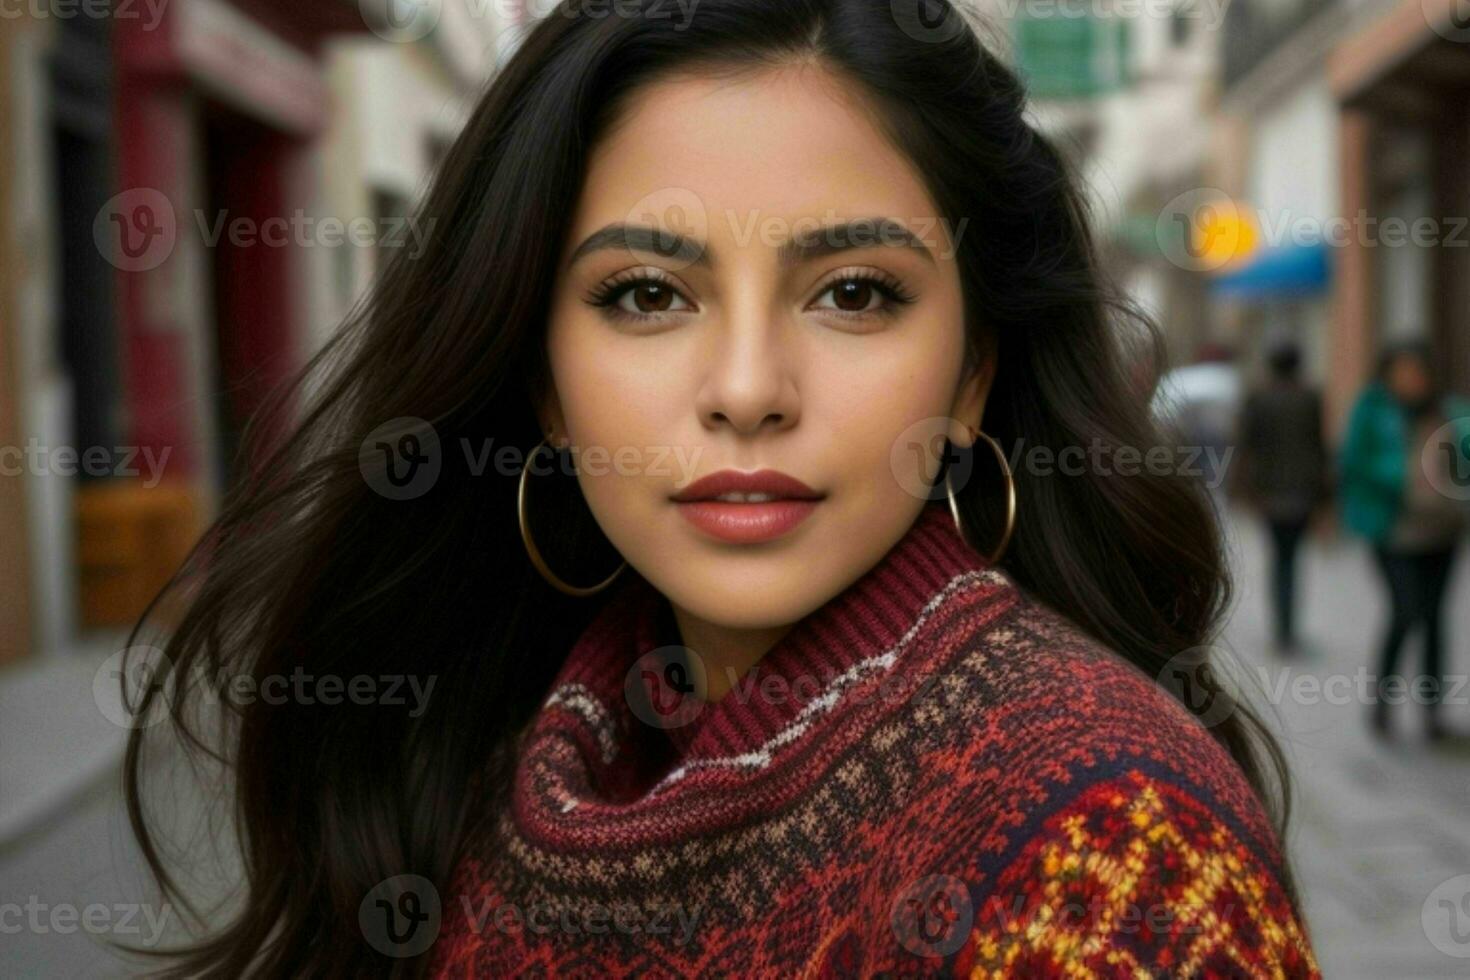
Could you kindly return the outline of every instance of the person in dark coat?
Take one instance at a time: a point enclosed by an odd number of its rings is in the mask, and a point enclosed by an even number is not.
[[[1271,590],[1274,618],[1274,637],[1278,651],[1287,656],[1299,648],[1295,627],[1296,570],[1299,547],[1313,513],[1325,497],[1329,485],[1321,395],[1300,381],[1300,350],[1293,344],[1283,344],[1269,353],[1269,380],[1248,395],[1241,410],[1237,457],[1241,472],[1237,485],[1268,526],[1273,547]]]

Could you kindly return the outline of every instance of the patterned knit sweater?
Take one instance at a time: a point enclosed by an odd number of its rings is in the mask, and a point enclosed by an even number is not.
[[[1282,858],[1273,828],[1237,766],[1200,723],[1150,678],[1020,589],[961,542],[945,506],[933,503],[876,566],[793,628],[719,701],[705,704],[648,658],[677,639],[666,599],[637,575],[622,581],[574,648],[519,747],[514,785],[503,808],[490,815],[442,900],[441,925],[430,956],[434,977],[941,974],[987,977],[1318,977],[1307,936],[1277,878]]]

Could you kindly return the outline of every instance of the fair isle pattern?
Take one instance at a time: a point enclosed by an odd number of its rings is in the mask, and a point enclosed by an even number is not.
[[[1035,977],[1103,978],[1121,975],[1149,979],[1161,968],[1178,977],[1293,977],[1319,970],[1307,939],[1243,844],[1194,800],[1135,771],[1113,784],[1099,784],[1047,822],[1051,833],[1034,841],[997,881],[997,893],[986,902],[956,966],[972,978]],[[1147,928],[1149,922],[1166,923],[1175,943],[1154,945],[1165,932]],[[1166,869],[1157,881],[1150,877],[1150,869]]]
[[[548,702],[521,739],[513,786],[486,814],[442,899],[443,918],[431,958],[435,976],[567,975],[586,976],[973,974],[980,976],[1317,976],[1307,940],[1276,877],[1282,859],[1271,825],[1233,761],[1201,725],[1146,676],[1023,592],[961,542],[943,505],[929,505],[903,539],[854,584],[792,629],[751,672],[753,693],[774,678],[790,697],[724,697],[683,727],[665,731],[640,723],[622,697],[626,673],[642,653],[659,646],[663,597],[636,576],[610,598],[566,659]],[[895,918],[932,875],[962,886],[961,911],[937,944]],[[1186,904],[1191,914],[1145,936],[1107,927],[1119,901],[1147,908]],[[1096,923],[1079,931],[1054,903],[1079,889],[1100,896]]]
[[[565,707],[584,718],[594,733],[602,751],[601,757],[604,764],[611,763],[617,753],[616,735],[613,729],[610,711],[596,695],[582,684],[573,683],[560,686],[548,697],[542,707],[543,712]]]

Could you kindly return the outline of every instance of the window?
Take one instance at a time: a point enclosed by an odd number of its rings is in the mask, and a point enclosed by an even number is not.
[[[1120,17],[1077,16],[1059,13],[1044,17],[1025,16],[1016,21],[1018,68],[1026,79],[1032,95],[1041,98],[1085,98],[1116,88],[1126,81],[1129,50],[1128,21]]]

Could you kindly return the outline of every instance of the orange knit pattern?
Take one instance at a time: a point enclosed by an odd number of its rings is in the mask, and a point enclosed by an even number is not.
[[[957,965],[972,977],[1155,978],[1161,966],[1173,977],[1295,977],[1319,972],[1311,947],[1272,881],[1233,833],[1189,798],[1135,771],[1119,783],[1096,786],[1047,822],[1048,834],[1020,857],[997,881],[1001,890],[1020,899],[990,901],[982,908]],[[1148,940],[1168,938],[1165,948],[1151,949]]]

